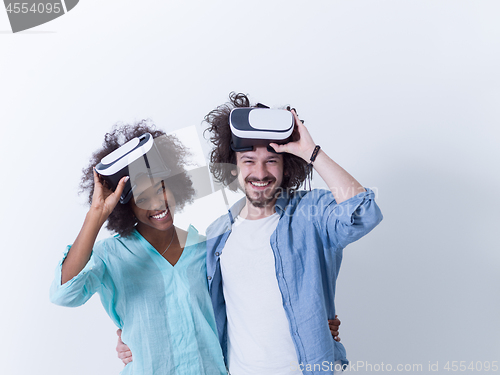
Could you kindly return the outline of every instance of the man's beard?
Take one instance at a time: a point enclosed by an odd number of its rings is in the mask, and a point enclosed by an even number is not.
[[[271,188],[272,190],[270,195],[266,194],[268,189],[264,190],[265,191],[257,192],[253,191],[254,194],[258,194],[258,198],[252,197],[245,189],[245,194],[248,200],[254,207],[259,208],[263,208],[268,206],[272,204],[275,200],[278,194],[279,189],[275,188]],[[265,179],[258,182],[270,181],[270,184],[274,184],[276,180],[274,179]],[[252,181],[259,181],[257,180],[249,179],[245,182],[249,183]]]
[[[270,197],[266,197],[263,193],[259,198],[255,198],[251,197],[247,192],[246,196],[248,200],[254,207],[259,208],[263,208],[271,204],[274,200],[275,199],[274,194]]]

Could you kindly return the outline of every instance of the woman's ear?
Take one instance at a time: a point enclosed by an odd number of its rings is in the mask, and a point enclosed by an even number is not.
[[[234,169],[230,171],[231,175],[236,177],[237,175],[237,169]]]

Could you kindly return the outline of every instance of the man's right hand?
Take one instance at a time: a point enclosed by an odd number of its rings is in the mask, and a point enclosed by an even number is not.
[[[121,335],[122,331],[120,328],[117,332],[118,338],[118,342],[116,348],[118,358],[120,358],[125,365],[126,365],[131,362],[132,362],[132,354],[128,346],[121,340]]]

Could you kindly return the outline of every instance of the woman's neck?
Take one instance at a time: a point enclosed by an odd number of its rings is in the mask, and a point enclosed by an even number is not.
[[[166,231],[160,231],[150,227],[142,225],[139,223],[136,227],[137,231],[159,252],[162,253],[169,245],[169,243],[171,247],[180,242],[176,238],[176,228],[173,226]]]

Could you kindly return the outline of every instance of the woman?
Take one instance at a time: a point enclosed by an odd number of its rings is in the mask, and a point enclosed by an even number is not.
[[[147,122],[143,121],[132,126],[122,126],[105,135],[104,146],[93,155],[81,181],[82,190],[87,191],[91,205],[80,232],[73,245],[69,246],[56,274],[51,290],[51,302],[66,306],[79,306],[86,302],[95,292],[99,293],[105,310],[114,322],[123,332],[122,337],[134,354],[134,361],[127,365],[121,374],[227,374],[217,336],[213,312],[207,289],[205,257],[206,251],[202,238],[192,226],[186,232],[174,226],[174,213],[193,199],[194,190],[185,169],[188,152],[175,137],[166,135]],[[134,182],[133,198],[125,205],[118,202],[129,176],[122,178],[113,193],[93,169],[101,159],[130,140],[149,132],[162,151],[165,164],[171,178],[137,178]],[[103,241],[95,242],[100,229],[106,221],[108,229],[118,234]]]

